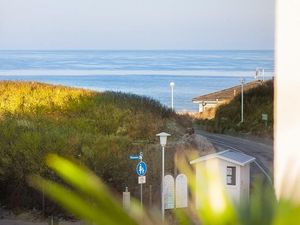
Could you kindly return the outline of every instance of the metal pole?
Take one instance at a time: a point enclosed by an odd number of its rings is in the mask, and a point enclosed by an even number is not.
[[[42,211],[44,218],[45,216],[45,199],[44,188],[44,184],[42,184]]]
[[[151,210],[152,208],[152,185],[149,185],[149,204]]]
[[[162,209],[161,207],[162,213],[162,220],[164,223],[164,149],[165,151],[164,146],[162,146],[162,180],[161,189],[162,187],[161,194],[161,201],[162,207],[161,205]]]
[[[140,185],[140,197],[141,207],[143,207],[143,188],[141,183]],[[143,160],[143,155],[141,151],[140,153],[140,162],[144,161]]]
[[[242,78],[241,85],[241,123],[245,122],[244,121],[244,81]]]
[[[171,107],[173,111],[174,109],[174,100],[173,97],[174,99],[173,90],[173,86],[171,86]]]
[[[140,195],[141,207],[143,207],[143,188],[141,183],[140,190]]]

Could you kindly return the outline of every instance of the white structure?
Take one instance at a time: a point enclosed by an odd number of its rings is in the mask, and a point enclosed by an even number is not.
[[[276,76],[275,74],[276,87],[274,120],[276,125],[274,135],[275,146],[274,151],[274,179],[276,194],[279,199],[292,201],[294,205],[300,204],[300,163],[299,144],[300,122],[299,116],[300,112],[300,105],[295,103],[299,102],[300,72],[299,60],[300,56],[300,34],[299,30],[300,24],[300,1],[290,0],[276,0],[276,26],[275,59]]]
[[[198,184],[200,184],[203,179],[201,176],[203,168],[207,169],[214,174],[218,173],[221,177],[221,181],[225,188],[230,198],[236,203],[238,203],[242,200],[246,200],[249,198],[250,178],[250,163],[256,159],[254,157],[238,152],[230,150],[226,150],[221,152],[210,154],[196,159],[190,162],[190,164],[194,164],[196,167],[196,178],[197,186],[196,195],[201,189]],[[198,208],[200,203],[196,202]]]
[[[233,99],[238,95],[241,93],[241,87],[240,85],[222,90],[204,95],[196,97],[192,99],[192,102],[199,105],[199,113],[202,113],[210,109],[216,109],[218,106],[229,103]],[[247,91],[258,86],[263,84],[263,81],[259,80],[256,80],[251,82],[245,83],[243,83],[243,91]]]
[[[164,220],[164,206],[165,208],[164,199],[164,176],[164,168],[165,162],[164,155],[165,147],[167,143],[167,137],[171,136],[170,134],[163,132],[160,133],[155,135],[158,136],[160,139],[160,144],[162,148],[162,166],[161,189],[161,203],[162,217],[163,222]]]
[[[128,192],[128,187],[126,187],[125,190],[125,192],[123,192],[123,207],[125,210],[129,210],[130,208],[130,192]]]
[[[258,77],[262,76],[262,81],[266,80],[265,79],[265,73],[264,68],[256,68],[255,77],[254,75],[255,80],[259,80],[260,78]]]
[[[173,209],[175,205],[174,197],[175,187],[175,183],[174,179],[172,175],[166,175],[164,178],[164,192],[163,190],[164,196],[164,209]]]
[[[164,192],[163,190],[164,196],[164,209],[166,209],[183,208],[188,207],[188,191],[187,176],[184,174],[179,174],[176,178],[176,179],[171,175],[166,175],[164,178]]]
[[[174,110],[174,91],[175,83],[174,82],[170,82],[171,92],[171,109]]]
[[[175,184],[176,194],[175,193],[176,201],[176,208],[181,208],[188,207],[188,193],[187,176],[184,174],[179,174],[176,178]]]

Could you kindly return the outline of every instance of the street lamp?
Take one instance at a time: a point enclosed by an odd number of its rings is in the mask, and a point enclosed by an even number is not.
[[[174,95],[173,95],[175,84],[174,82],[170,82],[171,92],[171,107],[173,111],[174,109]]]
[[[243,77],[241,80],[241,122],[239,123],[243,123],[244,121],[244,83],[245,81]]]
[[[155,135],[160,138],[160,144],[162,148],[162,175],[161,192],[161,203],[162,217],[163,222],[164,220],[164,152],[167,141],[167,137],[172,135],[170,135],[170,134],[163,132]]]
[[[265,79],[265,72],[264,68],[256,68],[255,77],[256,80],[259,80],[259,76],[262,75],[262,81],[266,80]]]

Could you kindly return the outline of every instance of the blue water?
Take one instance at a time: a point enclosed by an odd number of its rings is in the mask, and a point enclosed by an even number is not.
[[[169,82],[175,82],[174,97],[174,105],[177,111],[196,111],[198,107],[191,102],[192,98],[197,96],[239,84],[241,76],[248,81],[253,80],[256,68],[265,68],[265,76],[272,76],[274,68],[274,51],[0,51],[0,80],[31,80],[55,84],[86,88],[100,91],[109,90],[127,92],[149,96],[170,107],[171,97]]]

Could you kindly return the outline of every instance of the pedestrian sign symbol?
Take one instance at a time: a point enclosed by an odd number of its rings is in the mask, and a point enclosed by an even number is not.
[[[145,162],[141,161],[142,162],[138,163],[136,170],[136,171],[139,176],[143,176],[145,175],[147,171],[147,167]]]

